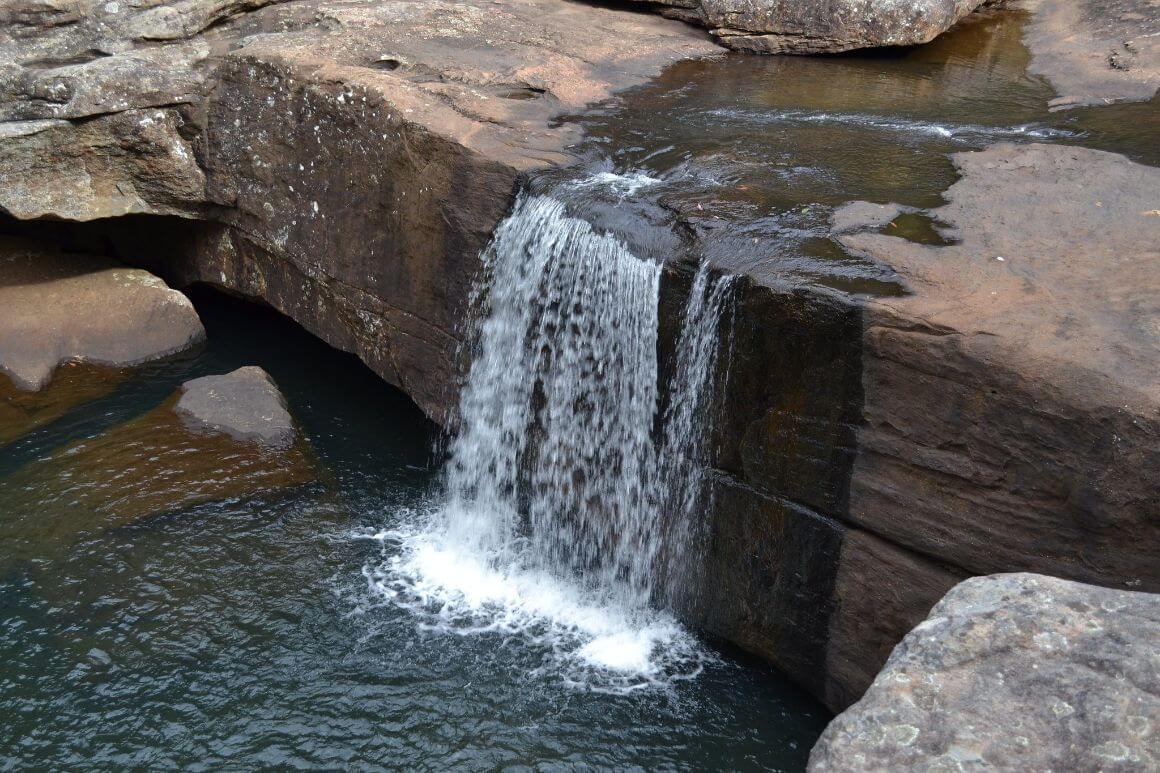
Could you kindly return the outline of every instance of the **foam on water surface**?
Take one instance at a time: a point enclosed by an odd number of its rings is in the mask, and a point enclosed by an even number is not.
[[[730,286],[701,267],[693,281],[676,350],[673,382],[661,388],[657,356],[660,265],[636,258],[622,242],[567,214],[562,203],[546,196],[521,196],[485,254],[471,369],[461,393],[459,431],[451,442],[443,493],[426,516],[378,537],[384,546],[381,561],[365,569],[370,589],[415,613],[423,627],[447,634],[495,634],[541,652],[533,672],[588,689],[618,692],[661,686],[698,674],[708,654],[662,607],[696,572],[700,533],[694,513],[701,488],[694,462],[700,450],[705,402],[716,363],[718,325]],[[625,196],[648,178],[607,173],[589,178],[592,185],[625,186]]]

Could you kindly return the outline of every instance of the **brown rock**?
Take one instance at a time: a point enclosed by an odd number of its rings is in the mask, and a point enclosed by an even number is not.
[[[124,371],[73,361],[59,367],[51,381],[40,390],[33,392],[18,388],[6,375],[0,372],[0,447],[63,416],[74,408],[112,393],[124,378]]]
[[[1051,104],[1059,109],[1082,105],[1098,105],[1121,101],[1145,101],[1153,98],[1160,87],[1160,14],[1152,0],[1033,0],[1029,6],[1035,14],[1026,29],[1025,41],[1032,54],[1029,70],[1048,78],[1059,95]]]
[[[319,474],[306,441],[296,434],[276,446],[233,435],[223,429],[209,432],[203,425],[191,430],[187,418],[176,411],[182,394],[176,393],[160,406],[92,438],[76,441],[0,479],[0,493],[13,517],[0,524],[0,537],[8,548],[4,557],[7,561],[34,554],[46,544],[69,545],[76,534],[118,527],[149,517],[186,509],[198,504],[274,492],[316,481]],[[277,391],[265,398],[281,405]]]
[[[114,367],[130,366],[179,352],[204,339],[205,332],[188,298],[144,270],[121,267],[110,261],[89,256],[69,255],[47,250],[31,242],[7,239],[0,241],[0,367],[21,390],[37,390],[46,385],[59,365],[72,359]]]
[[[743,51],[774,54],[801,54],[830,53],[870,47],[915,45],[931,41],[981,4],[984,0],[919,0],[904,3],[893,0],[838,0],[822,3],[805,0],[760,0],[754,3],[735,0],[646,0],[658,3],[666,14],[705,26],[726,46]]]
[[[192,432],[226,433],[237,440],[254,443],[269,448],[286,448],[294,442],[296,431],[291,416],[279,391],[265,371],[255,366],[246,366],[224,375],[200,377],[187,382],[181,386],[181,395],[174,409]]]
[[[1160,172],[1109,153],[1063,146],[1003,145],[953,157],[963,177],[945,193],[950,204],[931,213],[952,227],[956,243],[938,248],[872,232],[838,237],[847,248],[890,265],[910,287],[912,296],[876,299],[865,309],[863,426],[850,486],[849,519],[860,527],[970,572],[1035,571],[1120,587],[1160,590],[1160,332],[1159,218],[1154,215]]]
[[[720,52],[700,32],[676,22],[621,10],[545,0],[453,3],[419,0],[372,5],[344,0],[311,0],[259,8],[261,1],[131,5],[114,14],[99,6],[18,1],[6,10],[14,25],[0,43],[9,65],[0,69],[0,117],[21,120],[0,127],[0,208],[17,217],[86,220],[136,213],[205,218],[207,225],[190,225],[171,255],[157,255],[153,226],[172,244],[179,225],[135,222],[114,226],[123,251],[175,282],[207,281],[268,302],[334,346],[356,353],[386,379],[405,389],[430,416],[445,418],[452,399],[459,323],[480,250],[510,205],[520,173],[567,160],[578,131],[553,119],[647,79],[675,60]]]

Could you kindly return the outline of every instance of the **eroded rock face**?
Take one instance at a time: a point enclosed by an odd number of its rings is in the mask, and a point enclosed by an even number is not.
[[[982,4],[985,0],[917,0],[913,2],[894,0],[838,0],[822,3],[804,0],[647,0],[662,5],[665,14],[706,26],[724,45],[737,50],[774,54],[797,54],[830,53],[870,47],[914,45],[928,42]]]
[[[757,387],[734,379],[731,413],[742,431],[742,465],[720,462],[767,498],[788,500],[810,510],[782,527],[787,533],[815,532],[809,545],[830,544],[833,530],[841,536],[825,632],[818,691],[832,708],[844,708],[868,687],[892,647],[955,582],[969,575],[1028,570],[1124,589],[1160,591],[1160,489],[1160,397],[1154,375],[1160,368],[1156,273],[1160,220],[1153,212],[1160,172],[1112,154],[1064,146],[1003,145],[953,157],[964,177],[944,194],[949,204],[926,214],[942,224],[950,243],[940,247],[886,235],[885,218],[898,208],[856,204],[835,213],[843,246],[892,270],[911,292],[845,307],[861,320],[789,349],[783,341],[798,335],[798,318],[743,311],[739,328],[765,330],[769,341],[781,341],[776,379]],[[802,304],[798,293],[772,290],[753,308],[791,309]],[[812,324],[828,316],[820,293],[810,313]],[[741,340],[738,351],[762,360],[758,343]],[[771,561],[765,570],[775,577],[795,571]],[[840,377],[853,361],[859,374],[856,384]]]
[[[952,245],[929,246],[874,232],[839,236],[848,249],[889,265],[910,286],[911,296],[876,300],[864,311],[864,423],[851,482],[849,519],[860,527],[978,574],[1025,569],[1118,587],[1160,590],[1160,388],[1160,335],[1155,321],[1160,318],[1160,219],[1155,210],[1160,171],[1105,152],[1062,146],[1005,144],[953,157],[963,177],[944,194],[950,203],[930,213],[949,226]]]
[[[122,267],[106,259],[56,252],[31,242],[4,238],[0,242],[0,368],[20,390],[38,390],[45,386],[61,363],[76,360],[113,367],[131,366],[182,351],[203,340],[206,334],[189,299],[147,271]]]
[[[19,218],[62,218],[85,221],[132,213],[196,218],[201,223],[167,253],[153,249],[149,226],[138,223],[122,230],[122,250],[175,283],[205,281],[264,300],[336,347],[356,353],[384,378],[407,391],[428,414],[444,421],[452,404],[459,326],[480,250],[512,202],[520,173],[569,160],[577,129],[552,120],[645,80],[673,61],[722,51],[696,29],[655,16],[551,0],[452,3],[439,0],[303,0],[299,2],[65,3],[7,0],[0,52],[0,126],[0,210]]]
[[[956,586],[898,646],[864,697],[829,725],[811,754],[810,771],[960,770],[969,767],[1030,770],[1154,770],[1160,763],[1160,659],[1155,646],[1160,637],[1160,596],[1102,588],[1034,574],[1002,574],[970,579]]]
[[[295,429],[292,418],[279,391],[264,370],[255,366],[246,366],[224,375],[203,377],[186,382],[181,388],[181,395],[173,410],[184,420],[187,427],[196,432],[223,432],[236,439],[253,443],[270,448],[286,448],[295,440]]]

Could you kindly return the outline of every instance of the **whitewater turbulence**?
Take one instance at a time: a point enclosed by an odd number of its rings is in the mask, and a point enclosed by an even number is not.
[[[694,640],[663,609],[670,588],[678,586],[695,567],[698,522],[693,512],[700,495],[694,463],[705,427],[701,418],[715,367],[721,317],[729,287],[702,268],[692,284],[668,388],[659,389],[657,349],[661,265],[634,257],[622,242],[565,213],[562,203],[544,196],[522,196],[485,253],[472,364],[461,395],[459,431],[451,443],[444,495],[428,519],[383,536],[385,562],[366,570],[372,587],[418,613],[426,625],[458,633],[498,631],[544,649],[544,668],[596,689],[627,690],[687,677],[699,670],[703,655]]]

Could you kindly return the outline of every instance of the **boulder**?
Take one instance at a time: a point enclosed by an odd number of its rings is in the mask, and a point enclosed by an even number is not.
[[[1160,653],[1160,596],[1091,586],[1036,574],[1002,574],[969,579],[953,588],[897,647],[864,697],[830,723],[810,755],[810,771],[872,771],[985,769],[1138,771],[1160,767]]]
[[[985,0],[919,0],[903,3],[892,0],[838,0],[822,3],[809,0],[645,0],[659,6],[665,14],[707,27],[721,43],[736,50],[769,54],[804,54],[831,53],[871,47],[916,45],[929,42],[982,4]]]
[[[1059,96],[1050,104],[1057,109],[1086,105],[1099,105],[1123,101],[1146,101],[1152,99],[1160,88],[1160,14],[1152,0],[1033,0],[1027,5],[1034,15],[1025,30],[1025,42],[1032,55],[1028,71],[1047,77]]]
[[[180,389],[181,395],[174,409],[190,429],[196,432],[223,432],[236,439],[253,443],[270,448],[285,448],[292,444],[296,435],[292,418],[279,391],[264,370],[255,366],[245,366],[225,375],[201,377],[184,383]]]
[[[23,240],[0,239],[0,370],[21,390],[39,390],[47,384],[60,364],[73,360],[113,367],[131,366],[183,351],[204,339],[205,332],[190,300],[147,271],[120,266],[108,259],[60,253]]]

